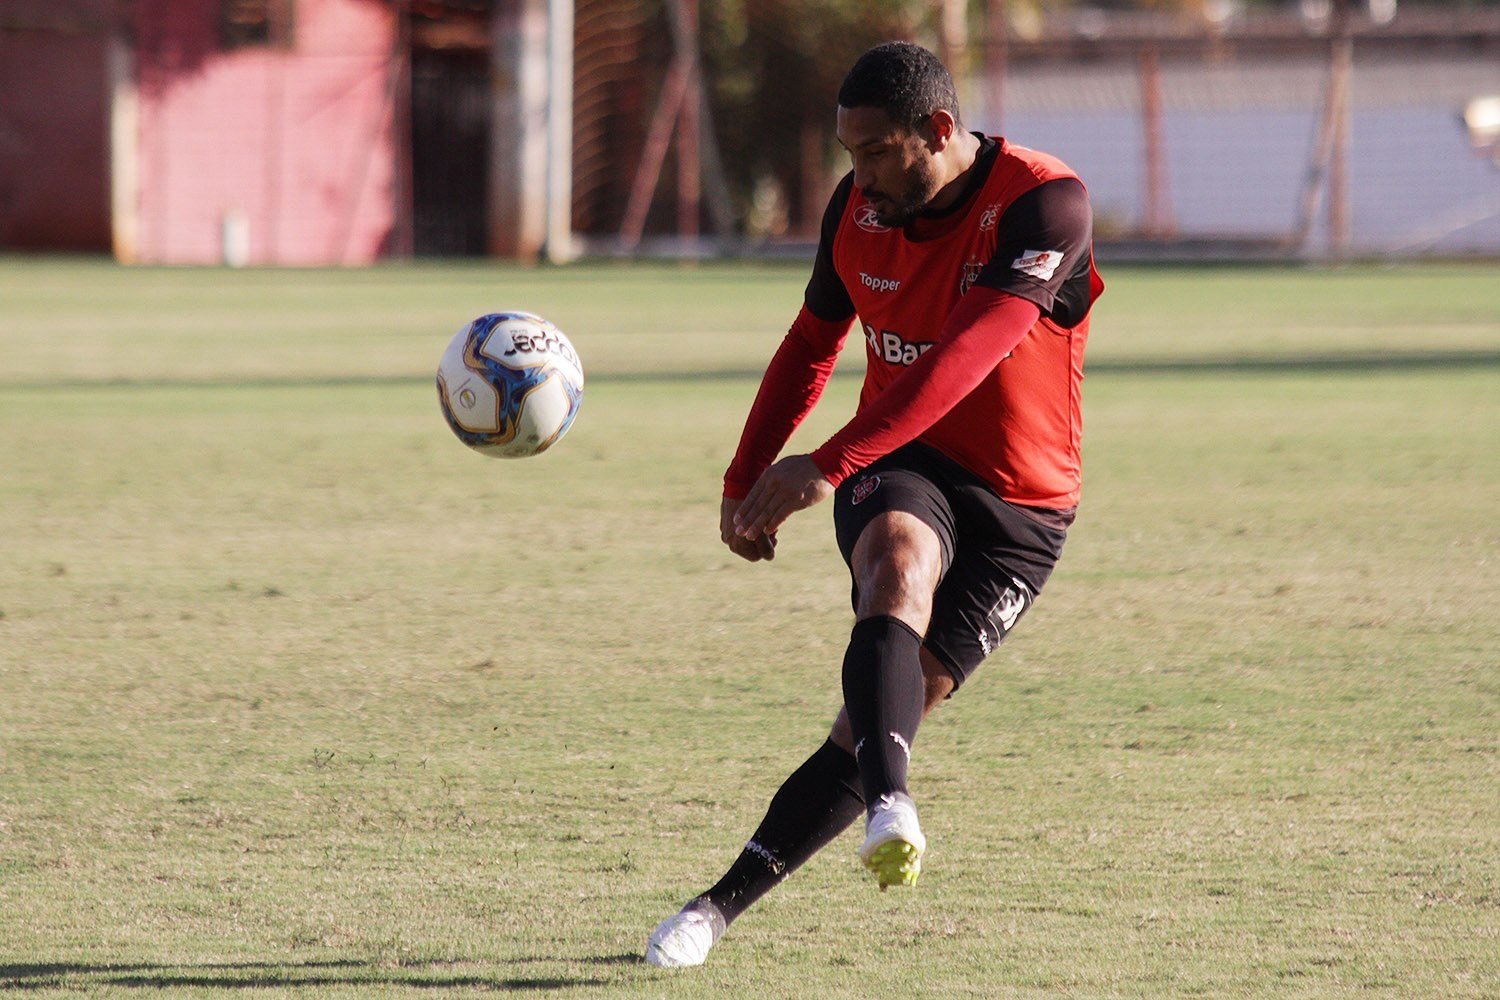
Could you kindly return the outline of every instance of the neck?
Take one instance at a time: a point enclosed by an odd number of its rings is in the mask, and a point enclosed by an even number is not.
[[[953,140],[943,152],[941,160],[944,183],[928,204],[927,210],[940,212],[953,206],[964,193],[966,176],[976,162],[980,145],[979,139],[971,132],[963,131],[956,134]]]

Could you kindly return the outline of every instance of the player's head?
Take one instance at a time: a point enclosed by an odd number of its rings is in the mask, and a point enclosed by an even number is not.
[[[872,107],[884,110],[893,122],[910,130],[919,130],[927,125],[932,115],[939,110],[946,111],[957,125],[961,122],[957,95],[952,76],[934,53],[914,43],[895,41],[881,44],[865,52],[848,72],[838,92],[838,105],[844,108]]]
[[[934,53],[910,42],[888,42],[870,49],[858,59],[845,78],[838,94],[838,138],[852,156],[856,182],[883,224],[894,226],[907,225],[932,199],[944,182],[935,160],[960,126],[959,106],[952,77]]]

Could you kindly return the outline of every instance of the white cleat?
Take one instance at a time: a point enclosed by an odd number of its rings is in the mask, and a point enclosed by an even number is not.
[[[661,921],[650,935],[644,957],[646,963],[662,968],[677,968],[702,965],[715,942],[713,922],[708,915],[697,909],[685,909]]]
[[[889,886],[913,886],[921,872],[921,860],[926,848],[926,840],[920,829],[915,805],[905,795],[883,795],[867,821],[866,838],[859,851],[860,858],[868,869],[875,874],[882,891]]]

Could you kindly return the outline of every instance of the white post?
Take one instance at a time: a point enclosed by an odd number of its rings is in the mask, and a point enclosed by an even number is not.
[[[242,268],[248,265],[250,260],[250,225],[248,216],[243,210],[237,208],[224,211],[221,220],[221,261],[225,267]]]
[[[134,59],[130,45],[122,35],[117,34],[111,39],[108,57],[108,68],[110,79],[110,146],[109,150],[112,247],[116,260],[121,263],[135,263],[139,258],[139,110],[138,93],[134,77]]]
[[[490,146],[489,218],[487,224],[489,250],[492,255],[535,262],[546,239],[548,178],[548,133],[547,0],[505,0],[495,6],[491,22],[491,60],[493,93]]]
[[[545,258],[552,263],[565,263],[573,258],[571,221],[572,194],[574,30],[575,13],[573,0],[548,0],[548,62],[547,165]]]

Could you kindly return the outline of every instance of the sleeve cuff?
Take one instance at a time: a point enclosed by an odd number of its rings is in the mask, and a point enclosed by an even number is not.
[[[856,470],[850,469],[846,470],[837,455],[826,443],[813,452],[809,456],[831,485],[836,488]]]

